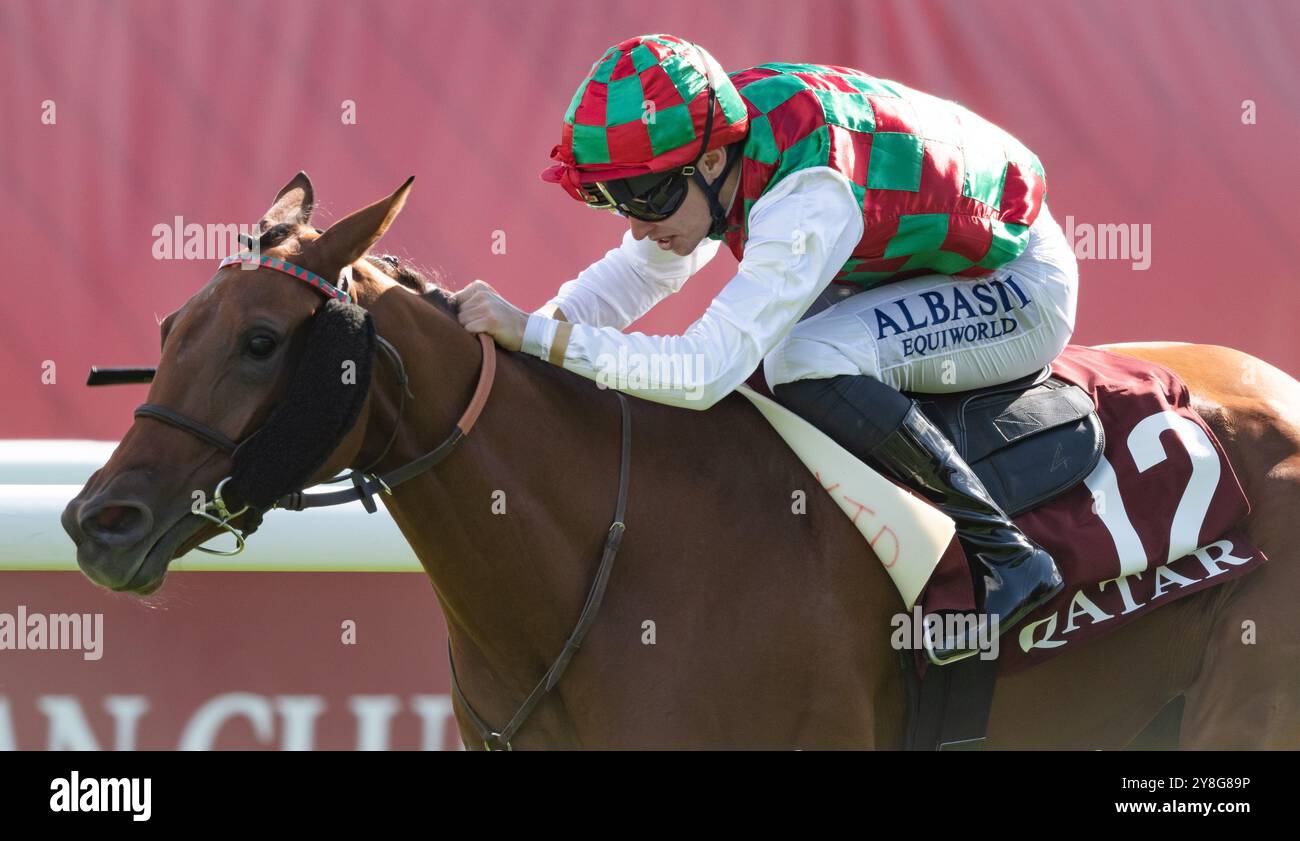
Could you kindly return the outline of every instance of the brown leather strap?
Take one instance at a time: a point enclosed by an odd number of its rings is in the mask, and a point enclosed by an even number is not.
[[[630,475],[631,422],[629,405],[625,395],[615,391],[620,403],[621,417],[620,473],[614,519],[608,531],[598,570],[576,625],[556,659],[502,730],[496,731],[475,711],[462,690],[456,671],[449,639],[448,652],[452,689],[457,701],[468,715],[486,750],[512,750],[512,739],[547,693],[557,685],[572,658],[580,647],[596,617],[603,600],[612,568],[626,528],[624,520],[626,514]]]
[[[479,333],[478,337],[482,347],[483,356],[479,379],[470,402],[456,425],[463,434],[468,434],[477,420],[490,394],[496,372],[496,355],[493,338],[485,333]]]
[[[350,489],[326,493],[310,494],[300,491],[282,497],[275,505],[286,510],[298,510],[342,504],[382,492],[388,492],[402,483],[434,467],[450,454],[477,421],[491,392],[496,370],[496,347],[492,338],[486,334],[478,334],[483,351],[479,378],[469,405],[449,435],[432,451],[380,477],[367,479]]]
[[[165,423],[182,430],[229,454],[233,453],[237,448],[237,443],[217,430],[189,418],[165,406],[145,403],[137,407],[134,412],[134,417],[148,417]]]

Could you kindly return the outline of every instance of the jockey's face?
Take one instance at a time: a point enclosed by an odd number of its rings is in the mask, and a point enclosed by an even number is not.
[[[662,221],[648,222],[628,217],[631,234],[638,240],[649,238],[655,241],[661,249],[683,256],[689,255],[707,235],[711,226],[709,203],[701,188],[692,177],[687,195],[679,209],[671,216]],[[726,149],[716,149],[705,154],[697,164],[699,170],[711,184],[720,174],[726,163]],[[734,167],[720,193],[720,200],[725,208],[739,179],[740,167]]]

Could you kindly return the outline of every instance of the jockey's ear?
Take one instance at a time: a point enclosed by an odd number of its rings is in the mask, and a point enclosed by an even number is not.
[[[705,152],[698,164],[701,172],[710,180],[715,179],[721,172],[725,164],[729,151],[725,146]]]
[[[402,208],[414,179],[412,175],[392,194],[339,220],[306,247],[313,264],[321,267],[318,271],[326,277],[333,277],[345,267],[360,259],[383,235]]]
[[[264,232],[279,224],[304,225],[309,222],[314,208],[314,192],[310,179],[304,171],[300,171],[281,189],[271,207],[259,222],[259,229]]]

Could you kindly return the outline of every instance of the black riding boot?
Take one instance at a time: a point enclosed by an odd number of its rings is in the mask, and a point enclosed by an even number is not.
[[[998,621],[998,633],[1006,633],[1028,614],[1059,593],[1064,582],[1051,556],[1021,531],[1000,508],[946,436],[917,408],[912,406],[898,429],[877,446],[871,456],[898,481],[913,489],[954,520],[958,536],[978,584],[982,578],[982,611]],[[934,651],[936,661],[948,660],[962,653],[939,644]],[[953,644],[966,646],[966,641],[958,640]]]
[[[970,564],[983,612],[997,619],[999,632],[1004,634],[1030,612],[1058,594],[1064,583],[1051,556],[1021,532],[991,497],[979,479],[942,432],[904,394],[870,377],[845,375],[821,380],[805,380],[779,385],[773,390],[779,401],[836,440],[842,446],[915,491],[954,520],[956,532]],[[930,657],[939,663],[976,653],[975,640],[938,641]]]

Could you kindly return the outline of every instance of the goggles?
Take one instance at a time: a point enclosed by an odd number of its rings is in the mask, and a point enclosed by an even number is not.
[[[668,218],[679,209],[687,196],[690,179],[697,173],[694,164],[664,173],[653,173],[581,186],[583,197],[589,207],[610,210],[641,221],[658,222]],[[709,83],[707,109],[703,138],[696,158],[708,152],[716,101],[716,91]],[[701,177],[701,184],[706,184]]]
[[[629,217],[648,222],[655,222],[670,218],[680,207],[688,194],[689,181],[696,168],[691,165],[665,173],[653,173],[583,186],[584,199],[589,207],[614,211]]]

